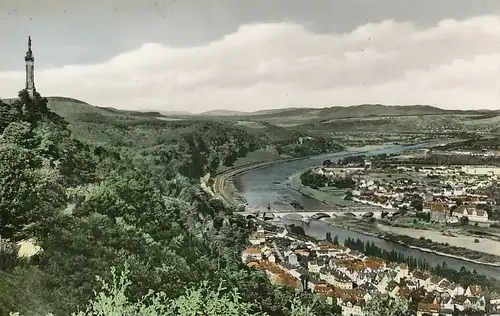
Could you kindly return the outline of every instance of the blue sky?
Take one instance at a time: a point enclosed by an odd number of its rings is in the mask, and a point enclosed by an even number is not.
[[[0,35],[2,42],[0,64],[0,97],[11,97],[24,85],[24,56],[28,35],[32,35],[36,69],[36,87],[44,96],[59,95],[78,98],[93,104],[128,109],[204,111],[218,109],[249,111],[279,107],[349,105],[364,103],[405,104],[428,104],[446,108],[500,108],[500,0],[354,0],[346,1],[324,0],[247,0],[106,1],[4,0],[0,2]]]

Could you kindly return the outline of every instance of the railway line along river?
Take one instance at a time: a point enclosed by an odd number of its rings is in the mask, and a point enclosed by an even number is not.
[[[246,200],[248,207],[264,207],[270,204],[272,209],[293,209],[290,203],[296,200],[308,210],[317,210],[330,208],[329,206],[321,201],[297,192],[285,184],[286,179],[291,175],[302,170],[318,166],[326,159],[337,159],[341,157],[360,154],[360,152],[347,151],[331,154],[323,154],[300,160],[281,162],[257,169],[247,171],[234,177],[233,181],[236,191]],[[459,259],[411,248],[376,237],[337,227],[322,221],[313,221],[307,225],[294,215],[290,215],[281,220],[286,224],[301,225],[308,236],[324,239],[328,231],[342,242],[348,237],[372,242],[382,249],[394,250],[408,256],[424,259],[432,265],[445,263],[451,268],[459,270],[462,266],[471,271],[476,270],[478,274],[482,274],[495,279],[500,279],[500,267],[490,266],[466,261]],[[442,142],[431,142],[409,146],[395,145],[365,152],[361,152],[366,155],[376,155],[384,153],[396,153],[410,150],[435,146]]]

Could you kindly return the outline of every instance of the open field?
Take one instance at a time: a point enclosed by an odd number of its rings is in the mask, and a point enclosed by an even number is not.
[[[339,106],[319,109],[313,108],[282,109],[259,114],[237,115],[238,121],[247,120],[267,122],[277,126],[314,129],[320,131],[381,131],[385,132],[394,131],[424,132],[453,131],[471,128],[475,130],[490,129],[497,127],[500,113],[493,111],[467,111],[445,110],[434,107],[417,105],[412,106],[357,105],[359,106],[341,107]],[[229,120],[232,116],[225,116]]]

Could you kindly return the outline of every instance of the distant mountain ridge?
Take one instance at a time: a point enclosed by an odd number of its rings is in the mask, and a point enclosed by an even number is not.
[[[140,111],[124,110],[120,110],[115,108],[109,107],[96,107],[98,108],[107,111],[117,114],[122,114],[124,113],[129,114],[135,116],[154,117],[160,117],[165,116],[159,112],[153,111]]]
[[[500,111],[490,110],[454,110],[444,109],[428,105],[393,105],[371,104],[364,104],[360,105],[323,107],[323,108],[302,107],[261,110],[253,112],[246,112],[222,110],[217,110],[204,112],[196,115],[203,116],[225,116],[260,117],[275,116],[279,114],[286,116],[294,116],[304,114],[315,114],[319,116],[324,116],[342,118],[364,117],[375,116],[399,116],[428,115],[451,114],[461,115],[469,114],[474,115],[495,114],[500,115]]]
[[[310,116],[315,116],[326,119],[331,118],[341,119],[345,118],[366,117],[389,116],[439,115],[442,114],[455,115],[489,115],[493,116],[500,115],[500,110],[488,110],[484,109],[476,110],[454,110],[444,109],[428,105],[396,105],[366,104],[346,106],[335,106],[319,108],[309,107],[278,108],[274,109],[261,110],[250,112],[227,110],[213,110],[195,114],[188,111],[155,111],[123,110],[110,107],[106,107],[94,106],[86,102],[72,98],[59,96],[47,97],[49,104],[64,104],[67,106],[72,104],[79,107],[89,107],[106,112],[116,114],[127,114],[135,116],[161,117],[168,116],[197,116],[220,117],[237,117],[253,119],[273,117],[279,115],[284,117],[301,115]],[[15,98],[6,98],[1,100],[9,104]]]
[[[145,123],[149,120],[175,121],[184,120],[196,120],[219,121],[225,124],[233,124],[251,133],[270,135],[274,138],[284,137],[292,131],[297,132],[304,132],[320,135],[331,135],[338,132],[341,136],[346,133],[367,133],[373,136],[378,141],[376,134],[421,133],[459,133],[477,133],[495,135],[500,135],[500,110],[448,110],[426,105],[390,106],[375,104],[368,104],[352,106],[337,106],[318,108],[303,107],[263,110],[253,112],[229,111],[224,110],[210,111],[200,114],[195,114],[184,111],[138,111],[122,110],[110,107],[95,106],[76,99],[57,96],[47,98],[49,108],[69,121],[71,126],[76,130],[85,124],[110,124],[110,122],[128,124],[132,121]],[[7,103],[11,103],[15,98],[2,100]]]

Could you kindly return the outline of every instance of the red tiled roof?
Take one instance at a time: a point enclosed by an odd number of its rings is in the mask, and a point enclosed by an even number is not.
[[[258,267],[262,269],[266,270],[275,275],[276,281],[278,283],[282,285],[286,285],[294,287],[300,287],[300,281],[296,278],[287,272],[285,271],[277,265],[273,263],[264,260],[259,263]]]
[[[326,284],[319,284],[314,287],[314,292],[317,293],[327,293],[331,291],[332,289]]]
[[[381,268],[383,266],[383,262],[377,261],[370,259],[368,259],[364,261],[364,267],[369,268],[373,270],[375,270]]]
[[[248,248],[244,250],[244,253],[249,254],[261,254],[261,253],[260,249],[251,247],[252,248]]]

